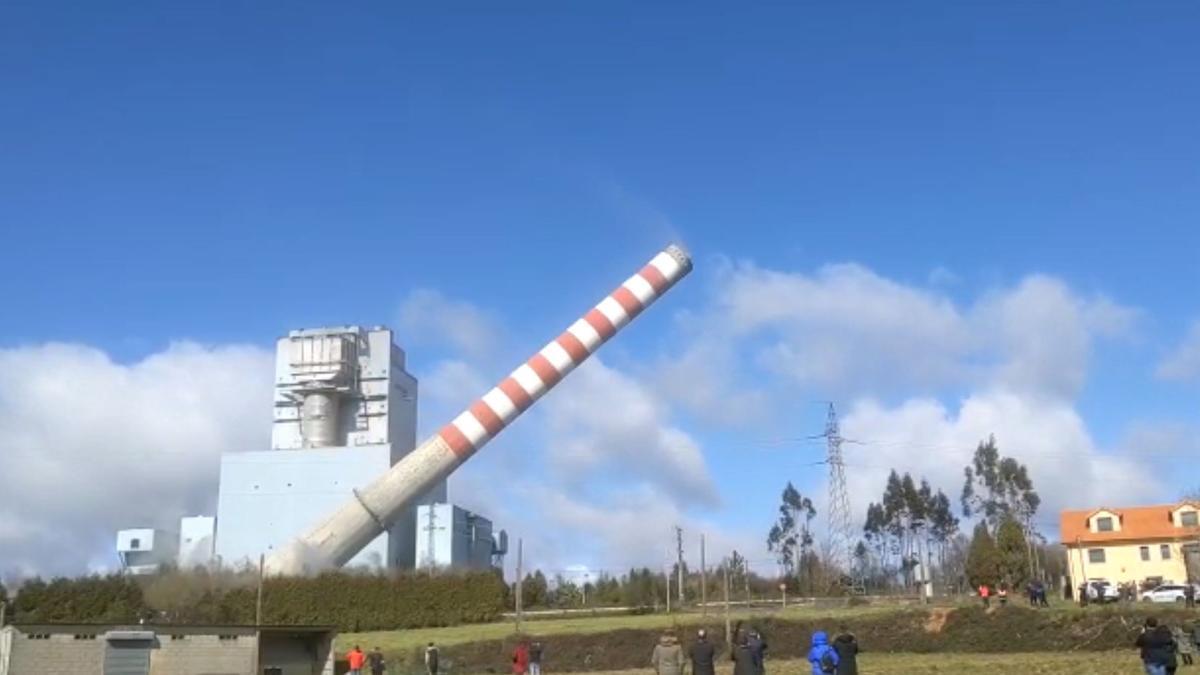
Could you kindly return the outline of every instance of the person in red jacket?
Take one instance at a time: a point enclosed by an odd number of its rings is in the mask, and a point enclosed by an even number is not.
[[[979,595],[985,608],[990,607],[990,590],[986,584],[982,584],[979,588]]]
[[[514,651],[512,659],[512,671],[514,675],[526,675],[529,664],[529,646],[527,640],[521,640]]]

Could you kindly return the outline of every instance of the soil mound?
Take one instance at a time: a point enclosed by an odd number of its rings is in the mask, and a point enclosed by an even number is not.
[[[1145,617],[1151,614],[1168,623],[1183,624],[1199,619],[1195,613],[1137,608],[1099,609],[1085,611],[1051,611],[1009,606],[986,612],[982,607],[913,609],[854,618],[847,617],[786,620],[767,618],[742,623],[743,627],[761,631],[769,647],[768,658],[801,658],[807,653],[813,632],[820,629],[835,635],[843,625],[855,634],[865,651],[921,653],[959,652],[984,653],[1099,651],[1130,648]],[[543,665],[548,672],[605,671],[648,668],[651,651],[662,633],[661,629],[627,629],[595,634],[531,635],[545,646]],[[516,644],[516,636],[505,640],[492,640],[445,647],[442,652],[445,671],[456,675],[510,672],[510,657]],[[680,634],[686,650],[696,629],[705,627],[721,655],[728,654],[728,645],[724,644],[724,624],[714,620],[708,625],[689,625],[687,632]],[[408,656],[408,663],[420,664],[419,650]]]

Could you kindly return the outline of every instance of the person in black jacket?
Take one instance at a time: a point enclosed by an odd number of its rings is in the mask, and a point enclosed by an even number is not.
[[[749,643],[749,636],[744,632],[738,631],[735,641],[735,645],[731,654],[731,659],[734,663],[733,675],[758,675],[758,669],[756,663],[756,656]]]
[[[834,639],[832,645],[837,652],[839,659],[837,669],[837,675],[858,675],[856,656],[860,650],[856,637],[844,626],[840,626],[838,635]]]
[[[748,644],[754,656],[754,661],[757,675],[765,675],[765,657],[768,647],[760,632],[754,630],[749,633],[748,640]]]
[[[1146,619],[1144,628],[1136,640],[1134,646],[1139,649],[1144,668],[1147,675],[1166,675],[1177,663],[1175,655],[1175,646],[1170,630],[1165,626],[1160,626],[1154,616]]]
[[[714,675],[715,671],[714,657],[715,651],[713,644],[708,640],[706,630],[700,629],[697,635],[697,640],[691,646],[689,650],[689,657],[692,663],[692,675]]]

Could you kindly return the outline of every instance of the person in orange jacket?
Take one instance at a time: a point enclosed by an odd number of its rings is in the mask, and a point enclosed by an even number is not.
[[[359,646],[355,645],[352,650],[347,653],[347,658],[349,669],[349,675],[362,675],[362,670],[366,660],[366,656]]]

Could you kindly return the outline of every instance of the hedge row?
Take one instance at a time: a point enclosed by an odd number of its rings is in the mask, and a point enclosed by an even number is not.
[[[274,625],[332,625],[345,632],[443,626],[496,620],[506,606],[508,589],[500,577],[491,571],[458,574],[394,576],[330,573],[311,578],[268,578],[263,585],[263,623]],[[204,573],[172,573],[147,580],[114,575],[26,582],[14,600],[12,617],[15,622],[100,623],[147,622],[185,624],[254,624],[257,589],[254,579],[243,575],[214,576]]]

